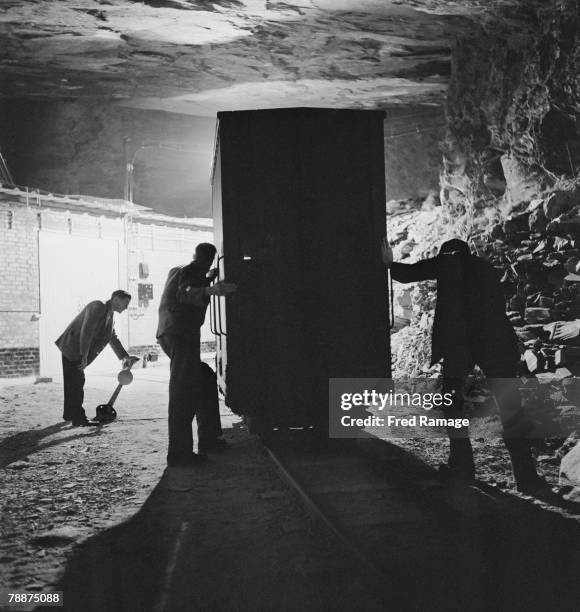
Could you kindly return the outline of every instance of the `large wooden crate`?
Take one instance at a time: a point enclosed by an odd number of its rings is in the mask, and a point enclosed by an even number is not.
[[[388,329],[388,297],[385,274],[380,257],[380,241],[385,232],[385,212],[383,112],[297,108],[219,113],[214,168],[212,175],[215,236],[222,277],[239,285],[239,291],[233,297],[214,299],[210,315],[217,334],[219,383],[226,395],[226,403],[236,413],[251,416],[256,429],[303,427],[325,423],[328,409],[328,382],[330,377],[384,377],[390,374],[390,351]]]

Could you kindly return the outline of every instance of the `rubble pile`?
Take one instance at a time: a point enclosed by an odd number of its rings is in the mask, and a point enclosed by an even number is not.
[[[393,378],[412,378],[425,375],[429,369],[430,355],[430,341],[436,294],[436,282],[425,282],[406,285],[395,283],[392,289],[395,317],[395,327],[391,335],[392,373]],[[393,250],[394,261],[413,263],[433,253],[442,227],[440,202],[433,193],[423,202],[415,200],[387,202],[387,216],[388,238]]]
[[[529,402],[529,408],[536,404],[536,419],[546,420],[551,411],[553,422],[561,426],[561,433],[570,433],[580,425],[580,413],[576,407],[580,404],[580,345],[580,182],[568,181],[564,188],[553,189],[527,203],[520,202],[505,220],[491,227],[486,236],[487,242],[479,244],[479,254],[488,259],[499,271],[506,302],[506,310],[519,339],[522,356],[520,374],[533,379],[537,389],[534,395],[536,402]]]
[[[521,356],[520,373],[526,410],[538,427],[539,437],[565,438],[580,430],[580,181],[567,181],[558,183],[558,188],[542,192],[539,186],[532,200],[507,207],[505,200],[498,202],[493,216],[483,211],[475,216],[472,224],[475,236],[465,236],[466,217],[450,218],[449,206],[445,202],[403,211],[391,216],[389,233],[395,260],[412,263],[435,254],[442,241],[452,237],[467,238],[474,252],[491,262],[497,270],[506,300],[506,311],[519,339]],[[392,334],[393,378],[435,376],[440,373],[440,366],[430,367],[430,341],[436,296],[436,283],[430,281],[408,285],[394,284],[395,315],[409,323]],[[508,216],[502,219],[501,212],[511,210]]]
[[[524,361],[528,372],[532,374],[564,368],[580,362],[580,189],[567,191],[553,191],[540,198],[533,199],[528,205],[524,203],[505,220],[492,227],[486,237],[488,242],[478,244],[478,253],[493,263],[501,274],[501,282],[507,302],[508,315],[525,350]],[[573,374],[562,370],[561,375]]]

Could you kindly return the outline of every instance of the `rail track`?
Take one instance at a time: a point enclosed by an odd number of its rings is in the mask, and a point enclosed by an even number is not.
[[[380,592],[387,610],[474,610],[540,608],[553,609],[552,593],[557,589],[560,601],[574,601],[574,570],[557,554],[571,537],[576,541],[580,534],[579,526],[528,502],[473,487],[450,487],[439,484],[432,469],[418,467],[396,447],[391,447],[381,462],[372,459],[353,444],[335,440],[321,444],[305,435],[298,435],[267,442],[266,451],[284,480],[296,493],[315,520],[335,539],[356,568],[364,568],[369,579],[369,587]],[[549,553],[556,558],[545,564]]]
[[[267,453],[276,466],[280,474],[284,480],[298,495],[302,502],[309,512],[325,529],[329,533],[336,539],[341,547],[371,573],[377,580],[384,580],[387,576],[380,568],[376,566],[372,560],[367,557],[357,544],[348,538],[343,531],[321,506],[309,491],[300,483],[291,467],[285,464],[284,460],[275,450],[267,446],[265,448]],[[377,492],[381,490],[378,486]],[[339,489],[335,489],[337,494]]]

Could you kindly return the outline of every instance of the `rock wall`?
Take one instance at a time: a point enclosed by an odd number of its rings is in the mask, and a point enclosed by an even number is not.
[[[91,195],[100,197],[121,198],[125,195],[126,159],[134,158],[134,201],[173,216],[210,216],[211,204],[209,177],[215,123],[213,119],[153,111],[129,109],[97,101],[59,102],[20,100],[0,101],[0,150],[6,159],[17,184],[38,188],[54,193]],[[144,145],[163,145],[139,148]]]
[[[386,195],[388,200],[399,200],[413,198],[426,198],[430,192],[438,190],[439,178],[442,163],[440,142],[444,139],[446,121],[443,107],[437,106],[406,106],[396,109],[388,109],[385,122]]]
[[[126,175],[126,158],[134,156],[135,202],[153,207],[156,211],[176,216],[211,216],[211,194],[209,179],[216,119],[138,109],[131,109],[95,101],[59,102],[17,100],[0,102],[0,150],[7,160],[17,184],[39,188],[53,193],[91,195],[100,197],[123,198]],[[444,133],[444,117],[441,107],[412,107],[389,110],[385,122],[386,173],[387,194],[390,199],[424,197],[437,186],[441,159],[439,143]],[[150,146],[140,149],[143,143],[161,143],[162,147]],[[125,149],[124,138],[130,139]]]
[[[500,21],[494,29],[485,24],[476,38],[457,42],[452,58],[452,76],[447,105],[447,130],[443,148],[443,168],[440,179],[440,201],[433,198],[420,206],[399,208],[391,216],[392,240],[395,244],[395,259],[412,262],[433,254],[444,239],[458,237],[468,240],[475,252],[489,260],[497,268],[506,299],[506,309],[520,341],[520,374],[526,382],[524,395],[526,410],[537,426],[537,438],[563,438],[580,430],[580,141],[580,4],[563,0],[549,7],[528,11],[528,18],[516,32]],[[412,305],[411,324],[393,335],[394,376],[438,375],[438,367],[429,369],[431,328],[436,294],[434,283],[419,283],[409,297]]]
[[[561,0],[546,8],[528,12],[528,21],[523,21],[517,30],[499,24],[496,28],[483,28],[475,38],[458,42],[452,56],[452,76],[448,96],[448,132],[445,144],[446,168],[443,187],[448,187],[450,200],[468,196],[474,204],[492,204],[502,197],[509,181],[509,189],[504,200],[509,205],[516,205],[551,187],[562,177],[575,177],[580,166],[580,132],[577,124],[580,95],[580,8],[575,0]],[[460,193],[453,193],[454,186]]]

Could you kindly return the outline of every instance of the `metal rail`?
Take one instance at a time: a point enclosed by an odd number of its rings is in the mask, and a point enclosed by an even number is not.
[[[345,550],[367,569],[373,578],[379,581],[382,588],[387,583],[389,579],[387,574],[366,557],[355,544],[351,542],[323,511],[316,503],[301,484],[289,470],[280,457],[269,447],[264,445],[265,450],[277,468],[282,478],[291,488],[295,490],[310,513],[340,544]]]

